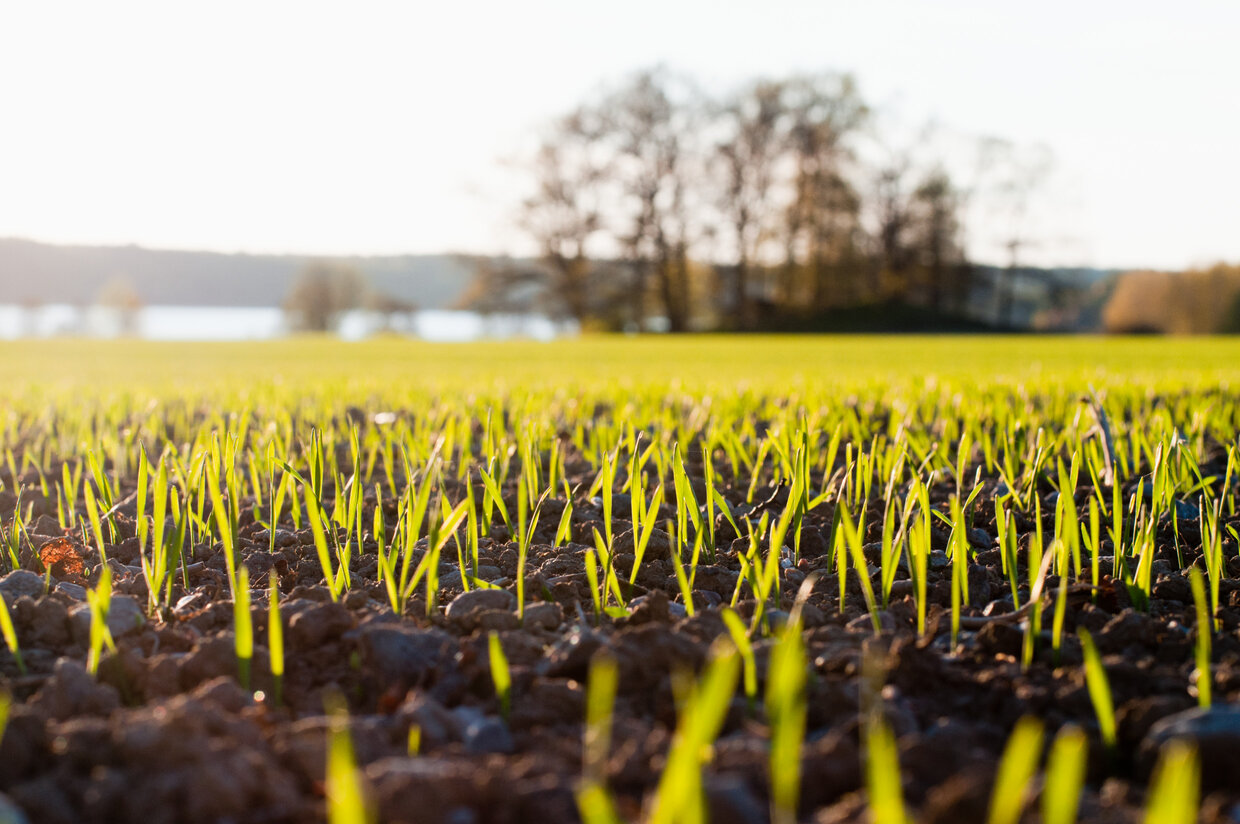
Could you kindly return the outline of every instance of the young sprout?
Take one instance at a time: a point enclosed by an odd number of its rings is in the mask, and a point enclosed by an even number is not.
[[[0,744],[2,744],[8,721],[11,709],[12,698],[10,693],[6,690],[0,689]]]
[[[1085,777],[1088,740],[1080,728],[1073,726],[1064,726],[1056,737],[1048,757],[1041,806],[1043,824],[1075,824]]]
[[[238,680],[243,689],[249,691],[251,687],[251,669],[253,653],[253,630],[250,603],[249,577],[247,568],[243,565],[238,568],[238,579],[234,591],[235,646],[238,668]]]
[[[880,713],[874,712],[865,726],[865,768],[866,785],[873,824],[908,824],[909,820],[904,805],[897,745],[893,734]]]
[[[617,811],[605,786],[585,781],[576,793],[577,807],[583,824],[624,824]]]
[[[590,589],[596,626],[601,620],[602,612],[602,596],[599,583],[597,554],[595,549],[586,549],[585,554],[585,572]]]
[[[788,620],[771,653],[767,679],[766,712],[771,728],[771,748],[769,762],[772,803],[772,821],[776,824],[795,824],[801,776],[800,751],[804,737],[807,715],[806,686],[808,667],[800,620]]]
[[[6,602],[0,596],[0,632],[3,636],[6,645],[14,659],[19,672],[24,676],[27,672],[19,645],[15,628]]]
[[[1212,703],[1211,641],[1212,637],[1213,623],[1209,610],[1202,573],[1198,568],[1194,567],[1190,570],[1190,583],[1196,609],[1196,684],[1199,705],[1207,710]]]
[[[111,570],[106,563],[102,566],[99,580],[95,589],[87,589],[87,599],[91,617],[89,637],[89,650],[87,662],[87,670],[92,675],[96,675],[104,646],[113,652],[116,648],[107,621],[112,595],[112,581]]]
[[[683,706],[664,770],[659,780],[653,808],[649,818],[650,824],[669,824],[680,821],[706,822],[702,772],[712,744],[722,728],[733,695],[740,666],[735,648],[725,643],[714,647],[705,671]]]
[[[330,719],[325,788],[327,801],[327,817],[329,824],[367,824],[375,818],[368,808],[349,730],[348,712],[343,699],[338,695],[329,695],[326,701],[328,714]]]
[[[1144,819],[1145,824],[1192,824],[1198,820],[1198,812],[1200,789],[1200,762],[1195,747],[1188,743],[1178,740],[1173,740],[1164,745],[1151,779]]]
[[[306,488],[304,496],[307,515],[311,528],[317,555],[332,601],[339,601],[344,588],[344,577],[343,572],[338,573],[334,570],[326,539],[321,512],[316,498],[310,489]]]
[[[1116,724],[1110,687],[1096,647],[1088,631],[1081,627],[1078,632],[1082,647],[1086,682],[1089,695],[1094,708],[1103,742],[1109,750],[1114,750],[1116,743]]]
[[[618,680],[618,669],[615,660],[604,650],[600,650],[591,660],[587,683],[586,718],[583,742],[583,777],[576,793],[578,809],[584,824],[620,824],[621,820],[616,811],[606,784],[606,764],[610,748],[613,709]]]
[[[610,749],[613,710],[618,683],[618,667],[614,658],[605,650],[601,650],[591,658],[587,684],[586,721],[583,744],[583,769],[584,779],[587,784],[605,785],[607,759]]]
[[[488,636],[488,650],[490,671],[496,695],[500,703],[501,715],[505,720],[509,717],[511,706],[511,688],[512,684],[508,661],[497,633],[492,630]]]
[[[740,617],[731,608],[725,608],[720,613],[731,638],[737,648],[742,660],[743,668],[742,676],[743,686],[748,706],[751,713],[755,711],[758,687],[756,663],[753,646],[748,635],[748,631]]]
[[[268,642],[271,671],[273,679],[273,699],[275,707],[281,707],[283,699],[284,653],[283,630],[279,604],[280,593],[278,576],[274,569],[270,572],[269,583]]]
[[[992,792],[988,818],[989,824],[1017,824],[1023,807],[1027,788],[1035,773],[1041,756],[1043,732],[1042,723],[1035,718],[1026,715],[1018,721],[1009,738],[1000,761],[997,776]]]

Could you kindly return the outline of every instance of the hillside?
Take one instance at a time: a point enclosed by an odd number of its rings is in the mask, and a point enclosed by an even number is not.
[[[83,306],[93,303],[104,285],[119,278],[129,282],[145,305],[175,305],[252,307],[279,306],[296,275],[310,257],[289,255],[226,254],[210,252],[157,250],[136,247],[60,246],[19,239],[0,239],[0,303],[64,303]],[[451,307],[469,285],[474,265],[469,260],[453,255],[405,255],[341,258],[363,272],[374,289],[428,309]]]

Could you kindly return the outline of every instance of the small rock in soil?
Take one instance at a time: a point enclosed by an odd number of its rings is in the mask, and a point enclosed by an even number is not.
[[[1103,652],[1120,652],[1132,645],[1144,645],[1152,639],[1148,620],[1142,615],[1131,609],[1126,609],[1107,623],[1099,634],[1098,645]]]
[[[400,625],[373,623],[361,626],[356,632],[365,667],[374,673],[382,683],[414,684],[424,680],[438,668],[449,666],[457,648],[456,639],[444,632],[435,629],[421,630]]]
[[[475,785],[476,766],[468,762],[414,758],[392,757],[377,761],[366,768],[365,777],[373,789],[381,820],[395,824],[413,824],[417,822],[446,821],[459,809],[485,805],[488,799]]]
[[[1172,600],[1187,604],[1192,602],[1192,596],[1191,587],[1187,579],[1177,574],[1173,574],[1158,581],[1152,588],[1153,597],[1163,600]]]
[[[129,596],[115,596],[110,601],[106,623],[113,638],[118,639],[138,630],[145,624],[145,615],[141,606],[137,599]],[[88,604],[77,604],[69,610],[69,617],[74,637],[79,643],[88,644],[91,624],[91,612]]]
[[[873,618],[867,613],[850,620],[846,626],[849,631],[869,633],[874,631]],[[892,615],[886,610],[881,610],[877,613],[880,632],[893,632],[896,628],[896,622]]]
[[[764,824],[768,819],[768,806],[758,799],[742,776],[725,774],[706,778],[704,789],[709,812],[707,820],[715,824]]]
[[[556,602],[540,602],[533,604],[527,605],[524,611],[523,623],[526,628],[553,631],[559,628],[564,621],[563,608]]]
[[[667,623],[671,618],[669,611],[669,601],[667,595],[660,590],[655,590],[646,595],[638,596],[629,603],[630,613],[626,620],[628,624],[635,625],[652,622]]]
[[[0,594],[4,599],[7,605],[11,607],[18,598],[25,596],[36,598],[44,593],[44,581],[43,577],[29,570],[17,569],[0,579]]]
[[[218,677],[235,675],[237,671],[237,662],[234,638],[229,634],[204,639],[198,643],[194,650],[179,660],[179,680],[183,687],[191,688],[201,683]]]
[[[29,821],[23,811],[6,795],[0,793],[0,824],[29,824]]]
[[[67,582],[59,582],[55,587],[53,591],[61,594],[75,601],[86,601],[86,587],[80,585]]]
[[[1209,709],[1195,708],[1166,717],[1151,726],[1140,746],[1138,761],[1141,768],[1147,775],[1152,768],[1162,747],[1171,740],[1183,740],[1196,746],[1202,769],[1202,791],[1206,793],[1216,790],[1230,790],[1234,785],[1235,777],[1240,770],[1240,705],[1217,705]]]
[[[1020,655],[1023,646],[1024,634],[1019,628],[1007,623],[992,622],[985,625],[977,634],[977,642],[982,649],[991,654],[1000,654],[1012,656]]]
[[[338,638],[353,627],[355,618],[343,604],[331,601],[309,607],[293,615],[288,622],[288,634],[290,647],[295,650],[312,650],[331,640]]]
[[[502,720],[496,717],[484,716],[469,721],[464,727],[463,736],[466,751],[475,754],[488,754],[492,753],[505,754],[513,752],[515,747],[512,735]]]
[[[661,560],[669,558],[672,550],[671,538],[668,533],[656,527],[652,529],[643,556],[643,562],[654,559]],[[632,529],[616,535],[612,551],[617,554],[635,554],[636,546],[636,540]]]
[[[485,610],[475,613],[471,616],[475,628],[485,631],[506,631],[516,629],[521,626],[521,622],[517,615],[511,611],[494,609],[496,610]]]
[[[396,717],[399,725],[406,730],[415,726],[420,730],[422,751],[432,749],[461,739],[461,727],[459,718],[431,697],[422,693],[411,693],[397,710]]]
[[[517,607],[516,595],[506,590],[492,589],[475,589],[457,596],[449,605],[446,614],[447,619],[465,630],[471,630],[476,626],[477,616],[484,611],[493,610],[511,611]]]
[[[590,660],[593,655],[604,643],[604,638],[595,631],[576,627],[566,636],[557,641],[550,649],[547,656],[538,666],[539,673],[544,676],[571,678],[582,680],[586,677]]]

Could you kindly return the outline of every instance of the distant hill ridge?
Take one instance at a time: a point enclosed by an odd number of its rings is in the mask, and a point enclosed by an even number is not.
[[[300,269],[316,256],[243,254],[149,249],[136,246],[64,246],[13,238],[0,238],[0,303],[59,303],[91,305],[107,282],[122,279],[129,283],[145,305],[279,307]],[[428,309],[452,307],[469,286],[476,263],[461,255],[358,256],[332,257],[358,267],[374,290]]]

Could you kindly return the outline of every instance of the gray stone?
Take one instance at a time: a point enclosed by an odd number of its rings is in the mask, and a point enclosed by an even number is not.
[[[106,624],[113,638],[118,639],[142,628],[146,619],[142,608],[137,599],[129,596],[112,596],[109,604]],[[70,609],[69,614],[70,623],[74,637],[80,643],[89,643],[89,636],[92,617],[89,604],[77,604]]]
[[[297,650],[311,650],[339,637],[354,626],[354,617],[343,604],[330,601],[310,607],[291,616],[288,621],[288,635],[291,648]]]
[[[874,632],[874,623],[869,613],[859,616],[849,621],[846,627],[850,632]],[[893,616],[886,610],[878,610],[879,632],[894,632],[896,628],[896,622]]]
[[[457,596],[447,608],[446,615],[449,620],[469,629],[479,613],[490,610],[514,610],[517,604],[516,596],[507,590],[493,589],[475,589]]]
[[[524,611],[524,627],[529,628],[537,628],[552,631],[557,630],[563,623],[564,619],[563,608],[556,602],[540,602],[527,605]]]
[[[707,819],[714,824],[764,824],[768,819],[768,808],[753,792],[741,776],[725,774],[706,778],[704,790],[709,813]]]
[[[475,719],[466,724],[463,734],[463,740],[467,751],[473,754],[506,754],[514,752],[515,746],[513,738],[506,724],[497,717],[488,716]]]
[[[586,678],[591,657],[605,642],[605,638],[599,633],[592,630],[576,627],[552,646],[547,655],[537,666],[539,674],[550,677],[572,678],[582,681]]]
[[[375,623],[362,626],[355,633],[362,653],[365,666],[376,674],[382,682],[415,683],[422,680],[439,668],[449,665],[458,650],[458,644],[451,635],[436,629],[422,630],[391,624]]]
[[[376,761],[365,768],[365,777],[373,789],[381,821],[409,821],[412,811],[416,811],[416,821],[446,821],[456,814],[459,808],[486,803],[487,799],[475,784],[476,767],[467,763],[437,759],[390,757]]]
[[[86,588],[80,585],[67,582],[60,582],[55,586],[54,591],[63,595],[73,600],[82,602],[86,601]]]
[[[28,824],[28,819],[23,811],[6,795],[0,793],[0,824]]]
[[[499,567],[491,565],[479,565],[477,569],[476,578],[489,582],[493,582],[504,577],[504,573]]]
[[[462,739],[461,721],[456,714],[448,710],[428,695],[414,692],[409,694],[396,713],[396,718],[407,729],[415,726],[420,730],[422,751]]]
[[[1179,521],[1183,521],[1196,520],[1200,518],[1200,510],[1197,506],[1185,501],[1179,500],[1175,500],[1175,506],[1176,514]]]
[[[1152,725],[1141,743],[1138,754],[1138,763],[1143,772],[1151,771],[1161,750],[1171,740],[1181,740],[1196,745],[1202,769],[1202,792],[1207,793],[1217,790],[1227,790],[1234,785],[1234,777],[1240,768],[1240,705],[1217,705],[1209,709],[1195,708],[1165,717]]]
[[[475,623],[476,628],[485,631],[507,631],[520,628],[521,624],[520,620],[515,613],[505,610],[484,610],[473,615],[472,619]]]
[[[975,547],[982,549],[989,549],[994,543],[994,539],[986,530],[979,528],[975,528],[968,531],[968,542]]]
[[[44,580],[42,576],[28,570],[18,569],[0,579],[0,594],[4,599],[7,605],[11,607],[18,598],[25,596],[37,598],[44,593]]]
[[[655,526],[651,531],[642,560],[659,559],[666,559],[670,557],[672,549],[671,535]],[[636,554],[636,546],[637,540],[632,529],[615,536],[613,548],[613,552],[617,554]]]

